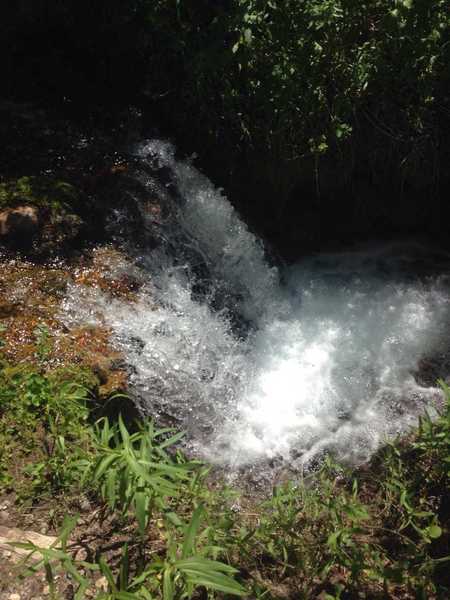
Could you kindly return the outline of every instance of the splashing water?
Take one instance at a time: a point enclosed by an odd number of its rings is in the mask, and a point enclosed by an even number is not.
[[[261,242],[250,232],[225,197],[188,162],[176,161],[171,144],[154,140],[138,148],[139,160],[169,169],[180,199],[173,206],[174,217],[164,243],[134,260],[145,282],[135,303],[113,300],[98,291],[74,285],[65,304],[65,318],[96,323],[100,317],[113,329],[115,342],[133,368],[132,383],[138,393],[140,410],[164,421],[174,422],[187,431],[189,451],[230,468],[258,464],[279,458],[295,469],[309,464],[324,451],[332,451],[338,459],[355,463],[365,461],[387,437],[407,431],[425,409],[432,410],[441,397],[437,389],[418,386],[413,375],[421,358],[447,351],[445,335],[450,321],[449,278],[432,263],[436,259],[420,246],[376,246],[347,254],[315,256],[281,272],[268,264]],[[136,178],[167,202],[173,202],[153,177],[137,171]],[[442,271],[449,266],[450,257],[441,257]]]

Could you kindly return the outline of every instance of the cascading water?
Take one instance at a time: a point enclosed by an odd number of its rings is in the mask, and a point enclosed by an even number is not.
[[[408,430],[425,409],[432,410],[441,398],[437,388],[419,386],[413,374],[421,357],[445,353],[450,319],[449,278],[438,269],[428,251],[418,246],[376,246],[338,255],[321,255],[280,270],[268,264],[261,242],[252,234],[223,195],[188,162],[177,161],[171,144],[155,140],[141,146],[136,153],[141,164],[166,169],[177,192],[176,201],[148,170],[137,168],[135,176],[146,190],[171,206],[171,219],[156,248],[136,256],[124,269],[137,269],[145,282],[135,303],[112,300],[101,292],[74,285],[65,305],[65,318],[97,323],[100,317],[112,328],[115,341],[134,370],[131,376],[141,411],[186,429],[188,450],[232,470],[245,465],[264,465],[277,458],[295,470],[308,465],[327,449],[339,459],[357,463],[366,460],[386,438]],[[439,255],[444,269],[450,262],[450,257]],[[148,216],[143,212],[143,227]]]

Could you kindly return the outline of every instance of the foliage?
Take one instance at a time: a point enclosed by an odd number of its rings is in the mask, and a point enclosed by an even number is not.
[[[156,430],[150,420],[139,425],[139,431],[130,435],[120,415],[117,424],[111,427],[108,420],[104,418],[96,426],[96,462],[88,466],[83,479],[92,482],[93,486],[99,487],[101,495],[111,510],[118,508],[124,515],[132,505],[138,522],[141,535],[144,535],[155,506],[165,508],[166,498],[179,495],[179,483],[189,478],[193,468],[200,466],[193,463],[179,464],[167,453],[167,449],[183,437],[179,434],[168,437],[169,429]]]
[[[449,55],[448,33],[449,17],[445,0],[399,0],[307,0],[303,2],[268,0],[237,0],[212,7],[203,2],[185,0],[176,4],[157,2],[148,5],[149,26],[157,41],[149,58],[152,94],[162,94],[175,114],[185,115],[185,110],[177,111],[176,103],[188,108],[200,125],[223,142],[230,139],[242,147],[253,146],[277,159],[291,159],[309,153],[320,154],[349,138],[362,119],[399,142],[423,141],[436,135],[435,123],[443,103],[448,103],[445,88]],[[180,84],[170,78],[174,71],[158,72],[152,61],[173,62]]]
[[[201,164],[253,220],[254,227],[274,239],[283,251],[299,253],[298,244],[317,247],[325,237],[350,239],[356,231],[361,237],[442,229],[450,149],[447,133],[450,120],[449,17],[446,0],[172,0],[99,0],[88,8],[73,0],[61,0],[42,9],[42,2],[16,2],[3,16],[4,40],[0,42],[0,54],[6,63],[4,92],[9,99],[41,101],[70,115],[95,117],[95,127],[103,126],[110,132],[129,106],[135,124],[137,115],[142,115],[145,128],[175,140],[183,153],[199,153]],[[94,230],[98,225],[94,215],[90,222]],[[422,202],[429,195],[434,202]]]
[[[41,208],[45,208],[56,213],[75,207],[80,203],[79,195],[76,189],[70,184],[66,182],[47,177],[31,177],[25,176],[20,178],[0,183],[0,208],[5,207],[14,207],[21,204],[29,204]]]
[[[128,508],[135,517],[138,535],[130,542],[124,543],[120,560],[105,556],[92,563],[74,560],[66,541],[76,521],[65,520],[59,544],[47,551],[27,543],[21,546],[43,557],[32,569],[45,568],[50,586],[54,585],[56,565],[70,575],[78,585],[77,598],[81,598],[99,573],[106,578],[108,589],[96,597],[112,599],[189,598],[202,586],[217,593],[244,595],[244,588],[235,578],[245,572],[245,587],[251,597],[260,598],[294,593],[300,598],[323,597],[329,600],[362,595],[372,598],[421,598],[446,597],[450,590],[446,564],[450,561],[447,497],[449,480],[448,468],[450,441],[450,390],[444,386],[448,401],[445,410],[437,419],[424,418],[412,444],[389,444],[374,460],[370,468],[351,473],[327,459],[320,471],[301,482],[287,484],[274,489],[272,497],[258,506],[253,500],[250,512],[231,510],[232,497],[225,488],[212,489],[198,464],[185,463],[180,453],[172,454],[166,450],[179,438],[146,422],[134,433],[129,432],[121,419],[112,428],[105,419],[95,429],[97,454],[88,461],[84,485],[95,488],[112,510],[124,515]],[[165,541],[156,557],[149,551],[156,537]],[[240,565],[240,572],[230,565]],[[138,501],[139,493],[146,501]]]
[[[42,17],[40,3],[21,3],[5,16],[5,41],[14,40],[12,57],[30,42],[35,61],[42,60],[60,82],[58,93],[69,101],[81,95],[81,102],[90,97],[93,90],[86,80],[80,81],[80,74],[87,71],[110,98],[113,87],[121,96],[128,91],[127,102],[136,90],[177,126],[179,135],[191,135],[196,123],[203,138],[217,139],[221,144],[257,147],[277,158],[291,159],[306,153],[320,154],[351,136],[355,128],[369,125],[388,139],[407,144],[413,141],[420,145],[437,137],[436,125],[448,112],[449,13],[446,0],[223,0],[213,3],[203,0],[134,0],[126,2],[100,0],[92,7],[87,18],[83,7],[72,0],[66,0],[48,8],[46,19]],[[58,64],[50,53],[55,45],[70,59],[70,64]],[[41,39],[48,36],[50,46],[33,44],[34,38]],[[48,82],[37,79],[27,85],[42,85],[48,94]],[[11,78],[20,76],[12,71]]]
[[[90,432],[87,424],[89,413],[88,407],[90,375],[86,370],[61,368],[48,373],[41,372],[39,368],[25,365],[13,367],[5,363],[0,363],[0,489],[9,488],[14,480],[17,492],[25,497],[36,498],[51,491],[66,489],[80,478],[80,469],[73,457],[80,458],[90,446]],[[48,342],[45,332],[39,332],[38,352],[40,356],[45,354]]]
[[[369,597],[394,597],[402,590],[417,597],[428,598],[449,588],[436,584],[439,566],[450,559],[448,555],[434,556],[434,543],[442,534],[437,513],[409,507],[407,514],[398,497],[384,496],[373,491],[367,504],[367,489],[359,490],[358,478],[350,478],[348,474],[328,463],[323,468],[315,481],[307,486],[295,486],[291,484],[276,490],[271,500],[267,502],[259,524],[252,529],[242,531],[240,551],[251,561],[269,565],[264,568],[266,580],[273,586],[294,580],[300,598],[311,598],[311,590],[325,591],[329,599],[363,592]],[[389,487],[396,481],[389,473],[382,482]],[[403,493],[413,495],[404,479],[401,484]]]
[[[93,491],[99,489],[99,494],[107,503],[111,511],[118,510],[125,517],[130,507],[136,518],[139,534],[137,538],[140,560],[130,566],[128,543],[123,546],[119,569],[114,574],[105,557],[101,557],[94,563],[73,560],[67,545],[68,537],[76,524],[77,518],[66,518],[58,540],[50,549],[40,548],[31,543],[16,544],[29,552],[28,561],[36,554],[40,554],[42,559],[28,569],[28,574],[44,568],[50,589],[55,592],[55,574],[58,569],[70,575],[78,585],[75,598],[84,598],[85,591],[93,584],[92,575],[100,572],[106,579],[109,591],[96,596],[105,599],[149,598],[160,590],[164,599],[190,598],[196,588],[200,587],[240,596],[244,595],[244,588],[233,579],[238,570],[217,559],[217,554],[226,550],[216,544],[211,546],[208,527],[202,531],[201,526],[206,517],[205,504],[199,502],[202,498],[211,499],[206,489],[199,491],[200,481],[206,474],[200,472],[199,463],[186,463],[179,454],[173,457],[166,450],[180,439],[180,434],[168,437],[170,430],[155,430],[151,422],[144,422],[136,433],[129,433],[120,416],[118,424],[111,427],[106,417],[96,424],[93,435],[96,454],[81,460],[85,469],[81,482]],[[160,556],[150,561],[145,561],[149,522],[152,517],[162,524],[166,545],[165,556]],[[190,520],[186,525],[170,505],[176,499],[178,508],[183,512],[195,498],[196,505],[190,514]],[[74,456],[65,458],[68,465],[74,460]]]
[[[86,591],[92,584],[88,574],[99,572],[106,578],[108,591],[99,593],[96,598],[104,600],[147,600],[154,597],[149,593],[161,591],[163,600],[172,600],[176,598],[191,598],[195,589],[201,587],[237,596],[244,596],[245,592],[243,587],[234,580],[237,570],[225,563],[205,558],[196,552],[195,543],[201,520],[203,509],[200,505],[194,512],[181,543],[169,543],[165,560],[157,559],[140,568],[134,576],[130,576],[130,570],[128,546],[124,544],[117,579],[104,558],[100,557],[98,563],[77,562],[73,560],[67,546],[68,537],[76,524],[76,518],[66,518],[58,540],[48,549],[39,548],[33,543],[18,543],[13,545],[29,551],[28,561],[37,553],[43,557],[29,568],[28,573],[37,572],[44,567],[49,587],[55,593],[55,565],[71,576],[78,585],[74,600],[82,600]]]

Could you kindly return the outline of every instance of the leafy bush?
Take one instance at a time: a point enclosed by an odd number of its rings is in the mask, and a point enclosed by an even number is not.
[[[56,380],[35,372],[2,369],[2,420],[7,405],[21,424],[36,426],[36,414],[54,437],[55,446],[43,478],[46,486],[31,484],[34,496],[39,489],[74,489],[85,488],[113,513],[133,524],[135,534],[123,544],[121,556],[105,554],[90,562],[74,559],[68,539],[77,519],[67,516],[58,543],[46,551],[28,543],[20,546],[42,557],[30,572],[44,567],[50,588],[54,589],[56,570],[61,569],[77,584],[76,598],[83,598],[87,588],[93,590],[99,573],[106,579],[107,591],[96,592],[99,599],[190,598],[205,587],[213,594],[249,595],[256,598],[296,596],[305,599],[321,595],[329,600],[364,595],[371,598],[445,598],[450,592],[448,572],[450,512],[448,508],[450,441],[450,389],[442,383],[446,399],[445,409],[435,420],[425,415],[413,440],[390,443],[365,468],[352,472],[326,460],[319,472],[310,474],[306,479],[274,488],[272,497],[261,504],[254,499],[237,498],[242,510],[236,510],[236,494],[221,486],[212,486],[207,477],[209,471],[197,462],[187,462],[174,446],[181,436],[166,429],[156,430],[150,420],[140,424],[133,433],[127,429],[121,417],[116,425],[103,418],[94,427],[84,423],[83,398],[73,395],[79,386],[55,388]],[[69,452],[63,436],[78,418],[80,438],[71,437],[73,447]],[[13,400],[19,390],[23,404]],[[11,435],[11,431],[3,430],[2,436]]]
[[[89,373],[81,369],[58,369],[49,373],[42,373],[38,367],[25,365],[14,367],[0,362],[0,489],[10,487],[15,480],[16,491],[24,497],[36,498],[42,494],[71,487],[81,476],[80,466],[77,462],[91,446],[91,433],[87,424],[89,413],[88,405],[89,389],[85,386],[91,379]],[[43,339],[37,349],[44,353],[47,341]]]
[[[47,177],[25,177],[0,183],[0,208],[7,207],[13,207],[25,203],[57,213],[64,211],[68,211],[80,205],[80,196],[76,189],[70,184],[64,181],[57,180]]]
[[[215,544],[208,544],[208,530],[201,531],[202,522],[206,516],[205,506],[200,501],[204,495],[210,500],[210,494],[199,491],[200,480],[206,473],[199,473],[200,463],[186,463],[179,454],[173,457],[166,450],[180,439],[180,433],[169,437],[169,429],[156,430],[150,421],[144,422],[136,433],[129,433],[120,415],[118,424],[111,427],[106,417],[96,424],[93,434],[96,454],[75,462],[85,467],[81,483],[94,493],[98,493],[112,511],[117,510],[124,517],[132,510],[137,522],[139,534],[137,541],[140,559],[130,566],[128,543],[124,544],[119,568],[114,574],[106,558],[101,556],[95,563],[74,560],[67,545],[68,538],[78,519],[66,517],[58,540],[50,549],[39,548],[33,543],[16,544],[21,548],[29,551],[28,561],[38,554],[42,558],[28,569],[28,574],[44,569],[50,589],[55,592],[55,570],[61,570],[71,576],[78,586],[75,598],[83,599],[87,589],[94,586],[93,575],[99,572],[107,579],[108,591],[95,597],[107,600],[148,599],[161,592],[164,600],[192,597],[194,590],[201,587],[239,596],[245,595],[244,588],[233,579],[238,570],[216,559],[218,554],[226,550]],[[148,529],[152,518],[163,524],[162,533],[165,539],[165,555],[148,562],[144,560],[148,538]],[[185,511],[194,499],[194,505],[187,524],[171,509],[174,498],[177,507]],[[66,459],[67,466],[73,462],[73,456]]]
[[[349,137],[362,118],[396,141],[424,140],[434,136],[435,119],[443,102],[449,102],[445,92],[449,54],[448,39],[449,14],[444,0],[425,1],[421,0],[307,0],[303,2],[268,0],[236,0],[213,7],[203,2],[185,0],[177,3],[155,2],[148,5],[147,19],[156,39],[149,57],[152,93],[163,94],[173,113],[182,117],[188,107],[202,130],[216,136],[222,143],[227,140],[245,147],[251,145],[278,159],[291,159],[308,153],[319,154]],[[156,61],[160,64],[174,63],[175,69],[159,71]],[[176,72],[179,82],[172,80]]]
[[[224,0],[214,3],[203,0],[135,0],[128,2],[99,0],[86,16],[85,8],[72,0],[66,0],[48,8],[45,19],[39,3],[23,3],[13,7],[5,17],[5,56],[10,52],[11,78],[19,86],[41,86],[44,93],[87,101],[95,90],[111,99],[112,88],[129,103],[137,93],[175,125],[179,136],[190,137],[198,126],[201,140],[215,140],[231,149],[237,143],[241,148],[258,147],[258,151],[289,160],[306,153],[320,154],[352,135],[352,129],[368,125],[389,140],[407,144],[413,141],[423,149],[424,142],[439,138],[438,123],[448,112],[449,13],[446,0]],[[28,53],[34,58],[22,68],[33,68],[28,77],[13,69],[15,52]],[[39,61],[45,63],[40,70],[50,69],[60,85],[54,91],[47,80],[35,78]],[[68,57],[67,63],[55,61],[55,55]],[[45,39],[51,43],[36,45],[34,39]],[[185,114],[192,116],[187,124]]]
[[[138,569],[134,576],[130,576],[128,546],[124,545],[117,576],[116,578],[104,558],[100,557],[96,564],[73,560],[67,546],[68,537],[76,524],[76,519],[66,519],[58,539],[50,549],[40,548],[32,543],[17,543],[13,545],[29,551],[27,561],[39,554],[43,558],[29,568],[28,573],[35,573],[44,567],[50,590],[55,593],[55,566],[72,577],[78,586],[74,600],[83,600],[87,589],[91,587],[93,582],[90,577],[91,573],[99,572],[105,577],[108,587],[108,592],[101,592],[96,595],[97,600],[148,600],[154,597],[150,592],[155,593],[161,592],[162,600],[173,600],[177,598],[191,598],[195,589],[200,587],[236,596],[245,596],[245,590],[233,577],[238,571],[225,563],[205,558],[196,552],[195,543],[204,510],[200,505],[194,512],[181,542],[169,542],[165,559],[157,559]]]
[[[118,424],[111,427],[108,420],[104,418],[95,427],[96,460],[92,465],[88,464],[83,480],[91,482],[94,487],[99,486],[102,499],[106,501],[111,510],[118,509],[125,515],[131,505],[136,515],[141,535],[144,535],[155,506],[161,509],[166,507],[166,497],[176,497],[180,492],[180,484],[191,477],[192,470],[201,465],[193,463],[178,463],[165,450],[181,439],[182,433],[167,437],[170,429],[156,429],[150,420],[139,425],[139,431],[131,435],[125,426],[121,416],[119,414]]]

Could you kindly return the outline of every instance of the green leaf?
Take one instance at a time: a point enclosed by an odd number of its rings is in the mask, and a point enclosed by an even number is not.
[[[148,483],[153,486],[154,482],[150,476],[147,470],[142,467],[138,462],[134,454],[130,453],[129,451],[125,451],[124,454],[125,461],[127,462],[130,469],[137,477],[142,479]]]
[[[239,571],[235,568],[222,562],[203,558],[201,557],[196,556],[185,559],[178,560],[175,564],[177,568],[181,569],[185,569],[194,570],[199,572],[216,571],[220,571],[227,573],[234,574]]]
[[[55,590],[55,584],[53,572],[50,562],[46,561],[45,560],[44,567],[46,579],[46,580],[49,586],[51,596],[54,596]]]
[[[184,523],[183,522],[174,512],[169,512],[165,514],[165,518],[170,522],[177,527],[184,527]]]
[[[427,535],[432,539],[436,539],[438,538],[442,535],[442,531],[441,527],[435,524],[431,525],[425,530]]]
[[[163,463],[159,463],[141,460],[139,460],[138,463],[143,466],[147,466],[153,469],[165,472],[174,475],[178,477],[182,477],[184,478],[188,476],[187,471],[192,467],[189,465],[185,465],[175,466]]]
[[[340,532],[338,531],[329,535],[328,539],[327,540],[327,544],[332,550],[336,550],[337,546],[338,536],[339,538]]]
[[[166,568],[164,571],[163,580],[163,600],[173,600],[174,596],[174,589],[172,577],[172,572],[170,568]]]
[[[193,552],[194,548],[195,540],[200,524],[204,511],[203,506],[199,505],[195,510],[193,514],[190,522],[187,529],[184,540],[182,548],[182,558],[187,558]]]
[[[100,439],[103,446],[107,447],[112,434],[109,424],[109,420],[105,417],[104,417],[98,421],[96,425],[96,433],[100,432]],[[103,427],[99,426],[103,421]]]
[[[135,493],[135,501],[134,499],[136,517],[137,519],[140,533],[143,537],[145,534],[146,528],[148,520],[148,514],[147,509],[149,505],[149,494],[144,491],[139,491]]]
[[[120,565],[119,579],[120,585],[120,589],[123,590],[128,587],[129,575],[129,562],[128,543],[126,543],[122,550],[122,555]]]
[[[52,547],[60,541],[63,552],[66,552],[67,542],[69,537],[71,533],[75,527],[78,521],[79,515],[76,515],[72,517],[66,515],[63,521],[62,528],[57,539],[52,546]]]
[[[122,416],[123,415],[119,414],[118,421],[120,431],[124,445],[127,446],[129,445],[130,437],[130,435],[123,421]]]
[[[106,498],[109,506],[111,510],[115,508],[117,496],[116,491],[116,482],[117,474],[115,469],[111,469],[107,474],[105,490],[106,492]]]
[[[143,597],[144,599],[145,600],[154,600],[150,593],[146,588],[142,587],[141,587],[138,592],[138,597]]]
[[[30,542],[26,543],[20,542],[9,542],[8,544],[12,546],[30,551],[30,556],[36,552],[40,554],[43,558],[48,559],[57,560],[61,561],[67,559],[68,555],[64,552],[53,548],[41,548],[37,546]]]
[[[100,569],[102,573],[106,579],[112,592],[114,592],[114,593],[118,591],[114,579],[112,572],[110,568],[107,564],[104,558],[105,557],[100,557],[99,562]]]
[[[182,431],[172,436],[164,441],[159,445],[160,449],[163,449],[176,443],[185,436],[185,432]]]
[[[242,596],[246,595],[246,591],[240,584],[230,577],[227,576],[220,573],[198,573],[197,571],[183,570],[186,574],[189,581],[197,585],[201,585],[211,589],[234,595]]]
[[[107,456],[101,460],[94,471],[93,475],[93,479],[96,480],[100,479],[103,474],[112,464],[118,457],[118,453],[114,453]]]

